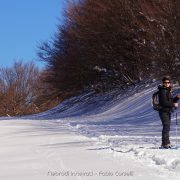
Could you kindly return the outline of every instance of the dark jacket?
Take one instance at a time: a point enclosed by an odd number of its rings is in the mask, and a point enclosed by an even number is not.
[[[179,100],[178,99],[177,97],[173,98],[171,90],[171,87],[168,88],[164,86],[159,85],[161,86],[158,86],[159,92],[159,102],[162,107],[163,108],[159,111],[167,112],[171,112],[173,110],[174,104],[175,103]]]

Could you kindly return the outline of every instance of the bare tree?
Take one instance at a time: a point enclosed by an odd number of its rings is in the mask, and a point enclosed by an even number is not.
[[[12,67],[4,68],[0,68],[0,96],[1,100],[0,107],[0,115],[8,115],[12,116],[29,114],[36,113],[41,111],[46,110],[58,104],[60,102],[58,101],[53,99],[49,99],[50,102],[47,103],[47,99],[46,95],[49,88],[43,81],[42,83],[41,75],[42,73],[38,68],[33,62],[23,63],[20,61],[16,61],[13,65]]]
[[[59,92],[72,94],[77,92],[87,86],[95,87],[98,84],[102,85],[102,88],[113,87],[117,85],[121,87],[126,86],[130,84],[134,84],[147,78],[160,77],[161,75],[168,74],[174,76],[178,76],[180,72],[179,69],[180,62],[179,51],[178,21],[179,17],[179,2],[176,0],[159,0],[155,1],[151,0],[80,0],[76,1],[72,1],[65,13],[65,24],[58,27],[58,32],[50,44],[44,43],[40,48],[39,54],[41,59],[47,62],[47,80],[54,88],[59,90]]]

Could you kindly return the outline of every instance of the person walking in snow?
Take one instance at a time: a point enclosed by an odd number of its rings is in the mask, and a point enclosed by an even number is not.
[[[170,78],[167,76],[162,79],[162,85],[160,85],[158,86],[159,92],[159,104],[160,104],[162,108],[159,111],[159,115],[162,122],[162,127],[163,125],[162,132],[162,143],[161,147],[166,148],[171,148],[171,144],[169,138],[170,127],[171,121],[171,113],[173,110],[173,108],[177,108],[178,107],[178,103],[177,102],[179,98],[180,100],[180,94],[176,95],[177,96],[173,98],[172,93]]]

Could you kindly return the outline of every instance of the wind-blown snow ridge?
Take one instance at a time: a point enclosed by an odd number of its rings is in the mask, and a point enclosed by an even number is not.
[[[156,86],[143,85],[142,87],[130,87],[124,94],[124,91],[115,91],[102,94],[95,94],[91,92],[71,98],[65,101],[58,106],[46,112],[45,112],[31,116],[22,117],[21,119],[42,120],[41,124],[36,124],[36,128],[46,129],[49,131],[58,132],[60,126],[66,126],[69,131],[86,136],[91,141],[92,139],[96,147],[88,150],[96,151],[102,154],[110,153],[116,158],[120,158],[124,157],[136,160],[137,162],[141,162],[147,166],[160,168],[164,173],[174,173],[180,176],[180,161],[179,150],[174,149],[170,150],[159,149],[161,142],[161,131],[162,127],[158,115],[158,113],[153,110],[151,104],[151,97],[153,93],[157,88],[157,84]],[[171,139],[172,144],[176,144],[175,123],[175,113],[172,114]],[[177,112],[179,117],[180,115],[179,110]],[[180,141],[178,136],[178,145]],[[178,116],[178,122],[180,123]]]
[[[136,159],[139,161],[150,162],[149,165],[158,166],[167,170],[180,173],[180,160],[177,150],[170,150],[164,151],[159,149],[161,142],[161,123],[158,116],[158,113],[152,110],[151,101],[151,97],[153,93],[157,88],[157,86],[149,87],[147,84],[146,87],[133,87],[123,94],[117,91],[106,94],[96,95],[91,92],[88,94],[84,94],[67,100],[57,107],[49,111],[40,114],[34,115],[34,118],[48,119],[56,119],[56,125],[64,124],[68,125],[70,129],[91,138],[97,138],[97,145],[101,146],[95,150],[112,152],[116,156],[126,155]],[[175,144],[175,117],[173,112],[172,117],[171,140],[172,144]]]

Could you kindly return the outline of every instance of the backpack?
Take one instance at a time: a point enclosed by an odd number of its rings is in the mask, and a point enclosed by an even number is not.
[[[154,93],[153,92],[152,99],[152,106],[154,110],[158,111],[162,109],[162,107],[159,102],[159,91],[158,91]]]

